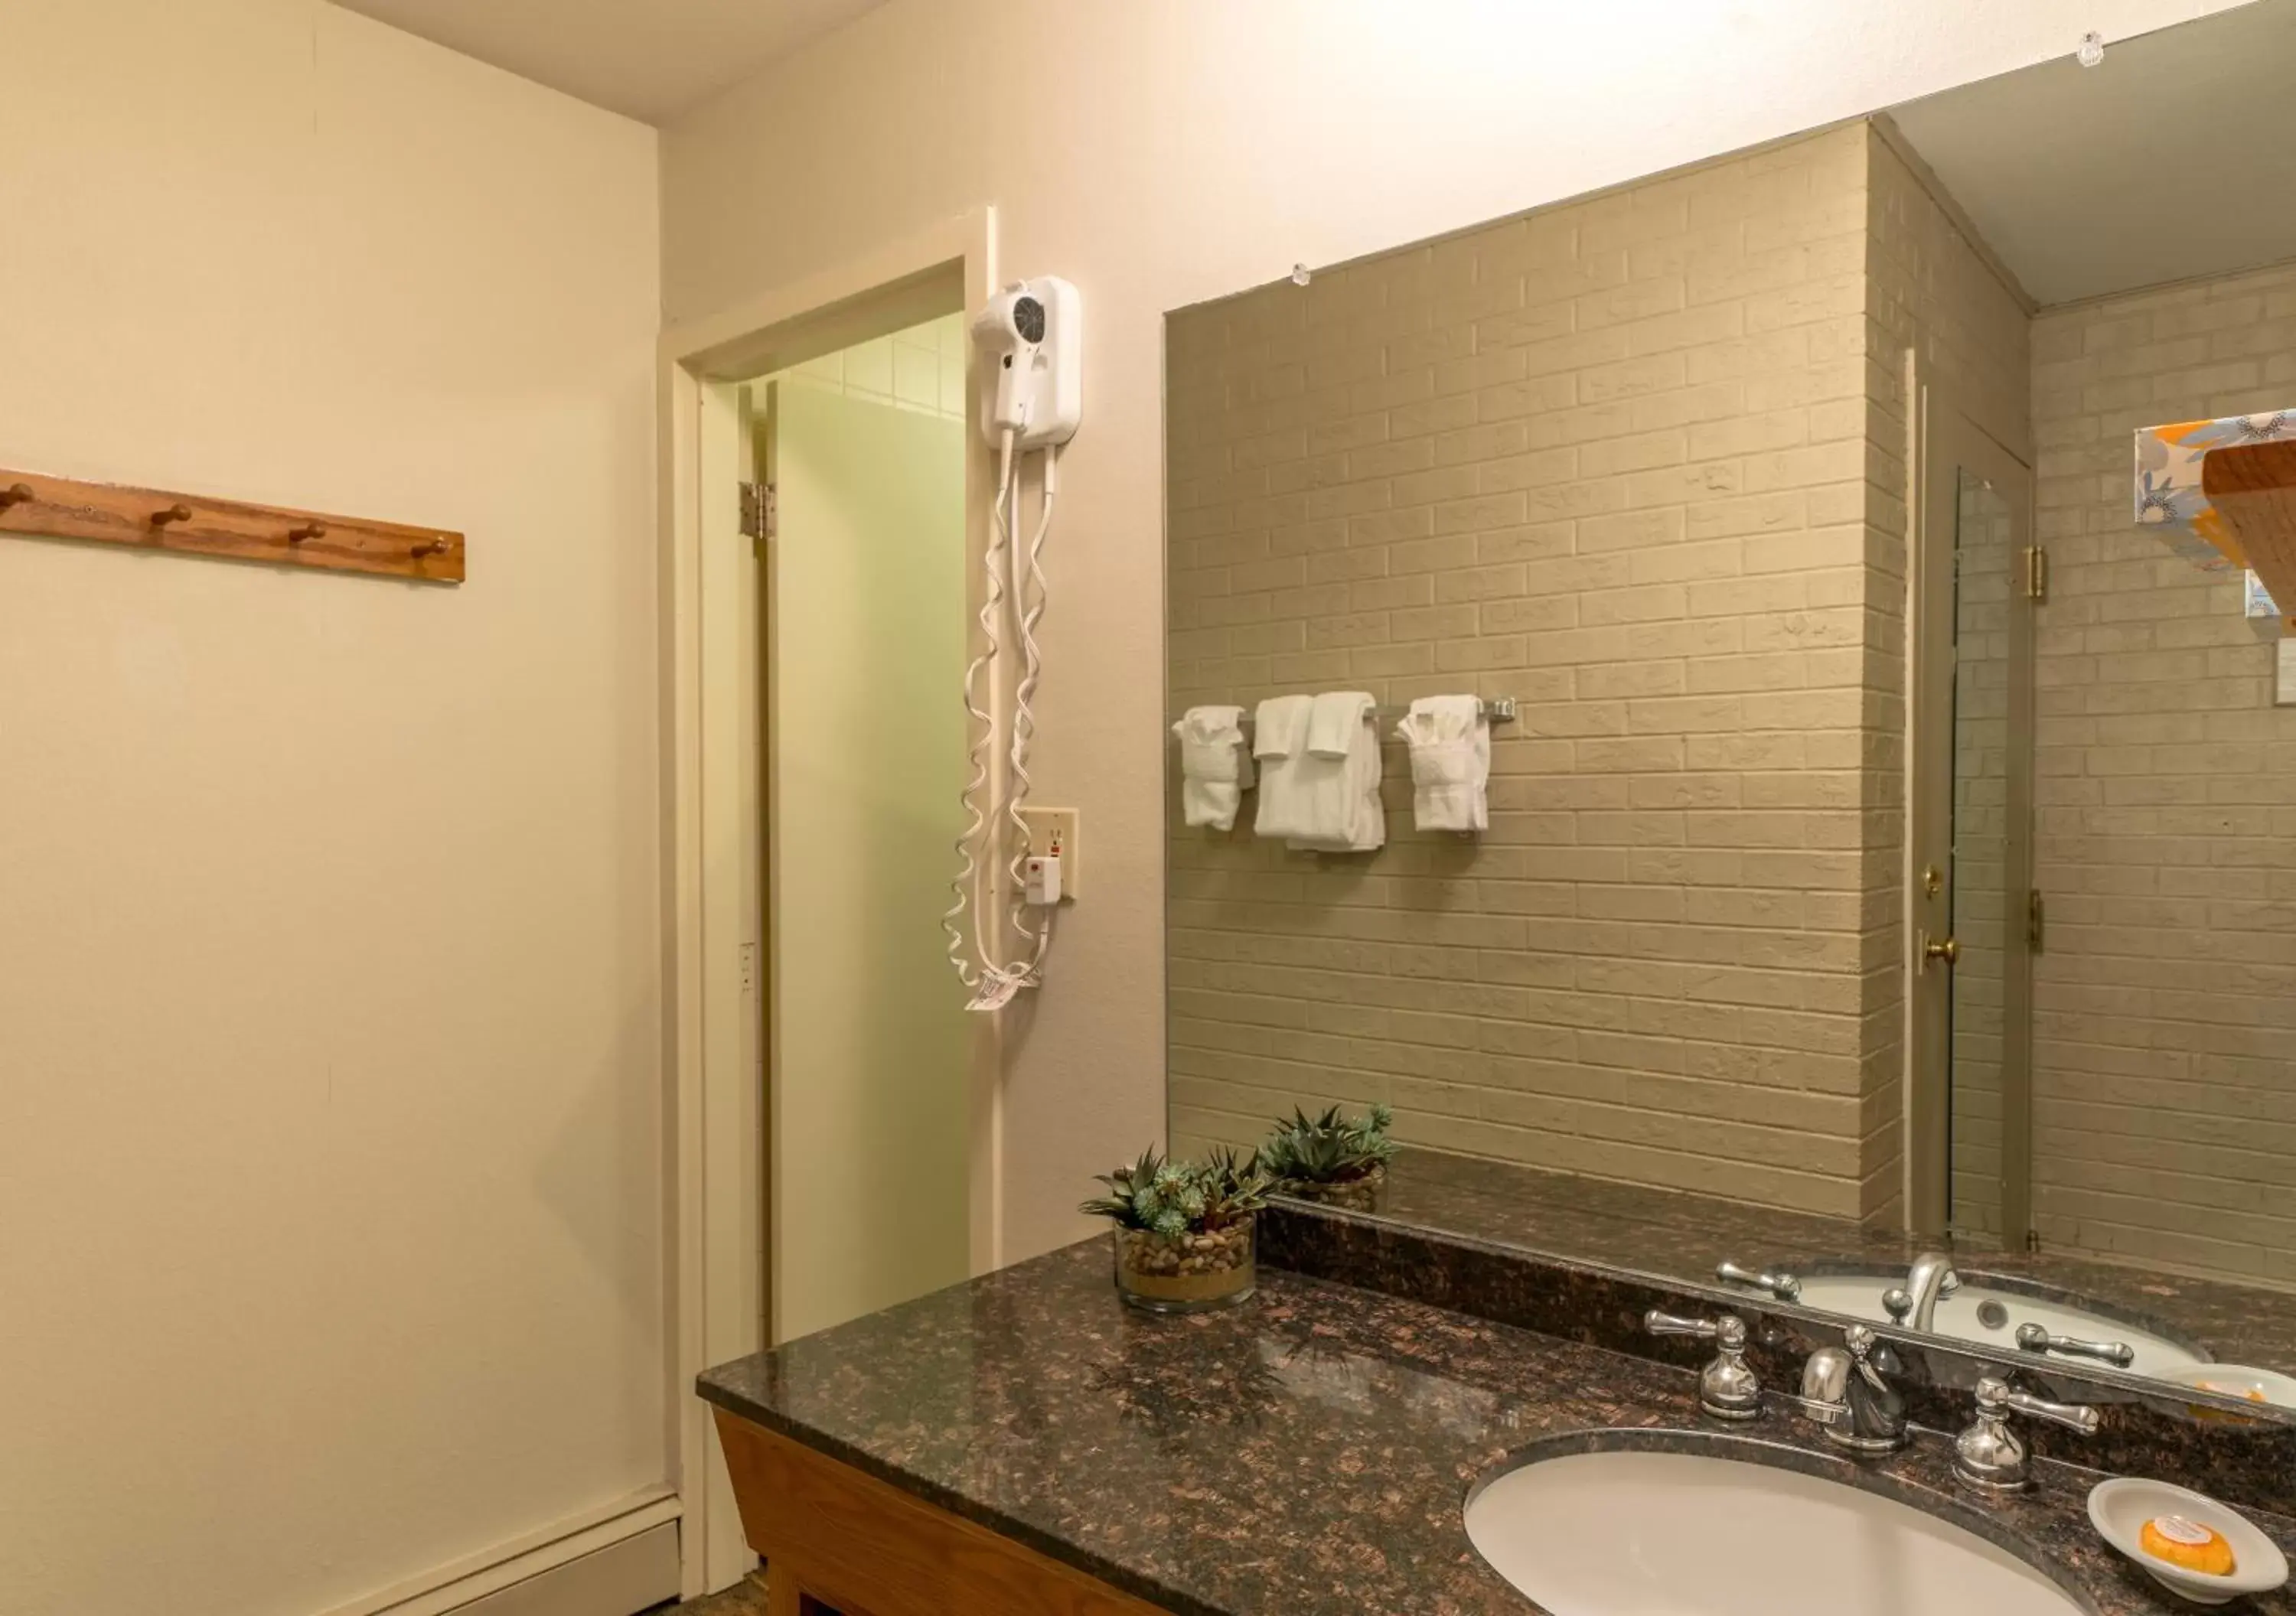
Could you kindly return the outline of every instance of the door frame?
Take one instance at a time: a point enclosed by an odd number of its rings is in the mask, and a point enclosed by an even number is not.
[[[2009,729],[2030,743],[2010,750],[2005,813],[2013,830],[2006,853],[2005,891],[2032,890],[2035,602],[2015,585],[2035,537],[2032,467],[1979,426],[1916,367],[1910,370],[1915,427],[1915,520],[1909,589],[1906,857],[1903,928],[1906,1049],[1907,1223],[1915,1236],[1939,1240],[1948,1234],[1951,1211],[1950,969],[1925,971],[1921,942],[1950,915],[1951,886],[1931,894],[1922,872],[1932,864],[1950,871],[1955,757],[1955,573],[1959,470],[1966,468],[2004,494],[2012,523],[2013,575]],[[2031,951],[2030,935],[2013,910],[2005,914],[2000,1205],[2005,1245],[2021,1250],[2031,1228]]]
[[[735,471],[743,464],[742,385],[763,375],[944,314],[953,290],[967,310],[983,306],[996,283],[994,209],[983,205],[832,267],[764,290],[712,315],[666,327],[658,342],[660,636],[663,682],[661,775],[666,1089],[668,1422],[681,1503],[681,1595],[690,1598],[732,1584],[753,1566],[707,1409],[692,1390],[699,1372],[765,1347],[765,1099],[755,1076],[763,1029],[756,972],[745,984],[743,946],[764,946],[754,880],[766,867],[757,719],[764,663],[757,626],[758,561],[740,533]],[[1001,1265],[1002,1048],[997,1017],[980,1017],[972,1049],[969,1113],[970,1265],[977,1275]],[[985,548],[996,467],[974,421],[968,421],[965,491],[968,554]],[[968,613],[980,607],[978,569],[968,567]]]

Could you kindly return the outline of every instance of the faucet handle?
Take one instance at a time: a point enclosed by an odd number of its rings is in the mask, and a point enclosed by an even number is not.
[[[1712,1319],[1685,1318],[1652,1309],[1644,1318],[1645,1329],[1654,1336],[1682,1335],[1716,1341],[1718,1354],[1702,1369],[1700,1379],[1700,1406],[1710,1416],[1730,1421],[1749,1421],[1761,1413],[1761,1389],[1759,1377],[1742,1356],[1748,1343],[1747,1326],[1740,1317],[1726,1312]]]
[[[1872,1383],[1879,1384],[1882,1374],[1898,1372],[1902,1367],[1888,1343],[1882,1341],[1869,1326],[1854,1322],[1844,1328],[1844,1344],[1862,1375]]]
[[[2134,1349],[2124,1342],[2104,1342],[2054,1334],[2039,1323],[2030,1321],[2020,1326],[2015,1334],[2016,1343],[2021,1350],[2038,1353],[2057,1352],[2063,1355],[2087,1357],[2125,1368],[2134,1363]]]
[[[1980,1413],[1987,1411],[1989,1389],[1997,1395],[1999,1403],[2008,1409],[2032,1417],[2044,1419],[2086,1435],[2094,1435],[2101,1426],[2101,1415],[2095,1407],[2052,1402],[2016,1387],[1997,1377],[1988,1376],[1980,1380],[1976,1392]]]
[[[1681,1335],[1716,1340],[1726,1348],[1742,1349],[1747,1340],[1747,1330],[1742,1319],[1734,1314],[1725,1313],[1712,1319],[1685,1318],[1652,1310],[1645,1315],[1644,1325],[1649,1334],[1660,1336]]]
[[[1751,1269],[1727,1258],[1718,1263],[1715,1271],[1718,1279],[1769,1292],[1776,1300],[1792,1302],[1800,1299],[1801,1286],[1798,1276],[1783,1269]]]
[[[2098,1431],[2102,1417],[2094,1407],[2055,1403],[2013,1387],[2003,1378],[1987,1375],[1976,1386],[1976,1419],[1956,1440],[1953,1468],[1957,1478],[1972,1488],[1989,1492],[2019,1492],[2031,1486],[2029,1450],[2008,1421],[2011,1412],[2052,1422],[2087,1435]]]

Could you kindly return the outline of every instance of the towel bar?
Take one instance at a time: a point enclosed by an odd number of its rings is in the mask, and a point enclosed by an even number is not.
[[[1517,699],[1512,697],[1496,697],[1481,699],[1479,703],[1480,715],[1490,724],[1513,722],[1517,716]],[[1366,714],[1366,720],[1375,724],[1382,721],[1401,719],[1409,713],[1409,706],[1406,704],[1374,706]],[[1255,722],[1253,711],[1248,707],[1241,719],[1242,727],[1249,730]]]

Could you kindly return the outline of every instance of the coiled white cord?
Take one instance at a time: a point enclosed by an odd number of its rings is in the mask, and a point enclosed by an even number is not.
[[[970,775],[961,798],[969,820],[955,845],[961,868],[952,884],[955,900],[941,919],[948,957],[962,983],[976,992],[970,1008],[994,1010],[1023,987],[1036,986],[1049,943],[1050,916],[1037,928],[1026,925],[1024,898],[1027,828],[1021,811],[1031,784],[1025,761],[1035,727],[1030,701],[1041,673],[1042,658],[1033,633],[1045,611],[1046,577],[1040,562],[1056,496],[1056,449],[1047,448],[1043,506],[1025,552],[1013,539],[1013,520],[1019,496],[1014,468],[1013,432],[1006,430],[1000,444],[998,491],[993,510],[993,534],[983,558],[985,600],[978,617],[983,634],[983,649],[967,666],[962,692],[972,735],[968,752]],[[1007,759],[1014,784],[1007,806],[1017,848],[1007,872],[1013,883],[1012,926],[1032,944],[1026,959],[1001,964],[989,928],[990,906],[980,885],[988,874],[973,852],[988,824],[977,798],[988,781],[995,719],[980,700],[979,680],[1002,650],[998,630],[1007,597],[1007,571],[1023,657],[1023,674],[1015,688],[1012,741]],[[972,954],[966,956],[964,916],[972,910]],[[1037,594],[1031,606],[1027,586],[1032,580]]]
[[[1031,983],[1036,980],[1048,945],[1053,913],[1047,908],[1041,926],[1032,927],[1026,923],[1026,863],[1029,830],[1022,810],[1033,784],[1025,762],[1035,728],[1031,701],[1041,674],[1042,657],[1033,633],[1046,608],[1046,578],[1041,563],[1042,551],[1051,525],[1057,494],[1057,445],[1046,446],[1039,518],[1027,550],[1025,573],[1019,546],[1010,551],[1011,588],[1023,657],[1023,673],[1015,690],[1010,761],[1013,779],[1007,815],[1013,829],[1013,854],[1009,865],[1012,926],[1033,945],[1025,968]],[[1026,585],[1034,583],[1036,600],[1030,606]]]
[[[979,868],[972,848],[986,827],[986,818],[976,799],[988,779],[988,751],[995,731],[993,715],[980,706],[976,695],[979,677],[996,656],[1003,584],[999,561],[1006,534],[1008,504],[1013,493],[1013,433],[1007,428],[1001,442],[998,490],[993,508],[993,533],[984,558],[986,585],[984,603],[978,618],[984,636],[984,649],[969,663],[963,683],[963,697],[972,736],[968,747],[970,775],[959,798],[969,820],[955,844],[961,868],[951,884],[955,901],[941,918],[948,957],[964,987],[978,988],[981,971],[966,957],[963,918],[972,902]],[[976,958],[984,965],[991,957],[975,916]]]

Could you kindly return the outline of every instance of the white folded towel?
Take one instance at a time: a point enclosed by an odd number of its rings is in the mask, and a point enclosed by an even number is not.
[[[1344,758],[1350,754],[1358,730],[1374,703],[1373,696],[1358,690],[1319,693],[1312,700],[1306,742],[1308,751],[1324,756]]]
[[[1190,708],[1171,728],[1179,739],[1185,822],[1191,827],[1211,827],[1223,831],[1233,829],[1242,791],[1253,786],[1253,763],[1243,744],[1240,706],[1205,706]]]
[[[1262,699],[1255,711],[1252,755],[1259,759],[1284,758],[1295,755],[1303,746],[1314,699],[1307,696],[1288,696]]]
[[[1365,692],[1331,692],[1316,697],[1307,728],[1305,755],[1292,765],[1303,811],[1285,836],[1294,849],[1357,852],[1375,850],[1385,843],[1384,811],[1378,796],[1382,768],[1378,736],[1366,721],[1374,699]]]
[[[1409,747],[1413,773],[1414,821],[1419,828],[1467,832],[1488,829],[1488,786],[1490,758],[1489,728],[1478,698],[1469,694],[1415,698],[1394,733]]]
[[[1289,837],[1310,833],[1313,827],[1307,779],[1301,774],[1310,763],[1305,746],[1313,699],[1304,695],[1262,699],[1256,709],[1251,751],[1260,768],[1255,831],[1263,837]]]

